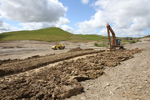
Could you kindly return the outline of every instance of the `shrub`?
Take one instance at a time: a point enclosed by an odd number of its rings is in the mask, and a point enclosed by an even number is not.
[[[102,44],[94,43],[94,46],[101,47],[108,47],[108,44]]]
[[[136,41],[134,40],[128,42],[132,43],[136,43]]]

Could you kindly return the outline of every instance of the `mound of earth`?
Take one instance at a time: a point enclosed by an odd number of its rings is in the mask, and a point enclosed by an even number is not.
[[[94,79],[104,74],[103,70],[108,66],[109,67],[113,67],[117,65],[122,61],[124,61],[133,57],[133,53],[134,54],[142,51],[138,49],[133,49],[135,50],[119,50],[108,52],[100,52],[95,55],[84,58],[82,58],[75,60],[69,61],[65,61],[61,64],[59,64],[50,68],[46,68],[38,73],[36,73],[29,75],[24,74],[20,76],[16,74],[16,75],[5,77],[1,77],[0,80],[0,99],[32,99],[30,100],[41,99],[45,100],[50,99],[48,100],[55,99],[64,99],[74,95],[76,95],[84,91],[83,85],[82,87],[80,83],[80,82],[85,80]],[[25,65],[28,66],[28,64]]]
[[[22,72],[29,70],[31,70],[37,68],[53,63],[60,61],[66,60],[72,58],[84,55],[97,53],[99,52],[103,52],[103,51],[87,50],[86,51],[84,50],[80,51],[72,52],[68,53],[64,53],[57,55],[53,55],[39,56],[39,55],[27,58],[28,59],[18,59],[10,60],[12,59],[4,60],[0,60],[0,77],[12,74],[14,74]]]
[[[83,50],[79,47],[71,49],[67,52],[69,52],[80,51],[81,51]]]

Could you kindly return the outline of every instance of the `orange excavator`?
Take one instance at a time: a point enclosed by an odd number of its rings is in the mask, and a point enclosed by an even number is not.
[[[116,39],[116,38],[115,34],[113,30],[109,24],[108,22],[107,25],[107,30],[109,43],[110,49],[117,49],[115,48],[119,47],[119,49],[124,49],[124,47],[120,45],[121,41],[121,39]],[[112,39],[111,41],[110,32],[112,35]]]

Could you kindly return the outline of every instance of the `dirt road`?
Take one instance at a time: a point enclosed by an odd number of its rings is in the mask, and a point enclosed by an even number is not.
[[[57,42],[46,42],[40,41],[26,40],[22,40],[20,41],[12,41],[0,42],[0,60],[9,59],[24,59],[32,56],[39,55],[41,56],[53,54],[57,54],[64,53],[68,51],[73,48],[79,47],[83,49],[91,48],[99,50],[105,48],[98,48],[94,47],[94,42],[87,42],[77,43],[66,41],[62,41],[58,43],[65,45],[66,48],[63,50],[58,50],[56,51],[51,49],[51,45],[52,46],[56,45]]]
[[[149,40],[150,40],[150,39],[142,39],[142,42],[127,45],[126,48],[130,49],[137,48],[141,48],[146,49],[141,53],[137,54],[131,59],[121,63],[122,64],[115,67],[107,67],[104,71],[105,73],[106,74],[94,80],[90,80],[83,82],[82,83],[85,89],[85,92],[76,96],[73,96],[66,100],[150,100],[150,57],[150,42],[146,41]]]

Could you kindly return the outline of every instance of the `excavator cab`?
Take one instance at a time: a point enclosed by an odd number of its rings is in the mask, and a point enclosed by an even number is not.
[[[116,39],[116,45],[121,45],[121,39]]]

